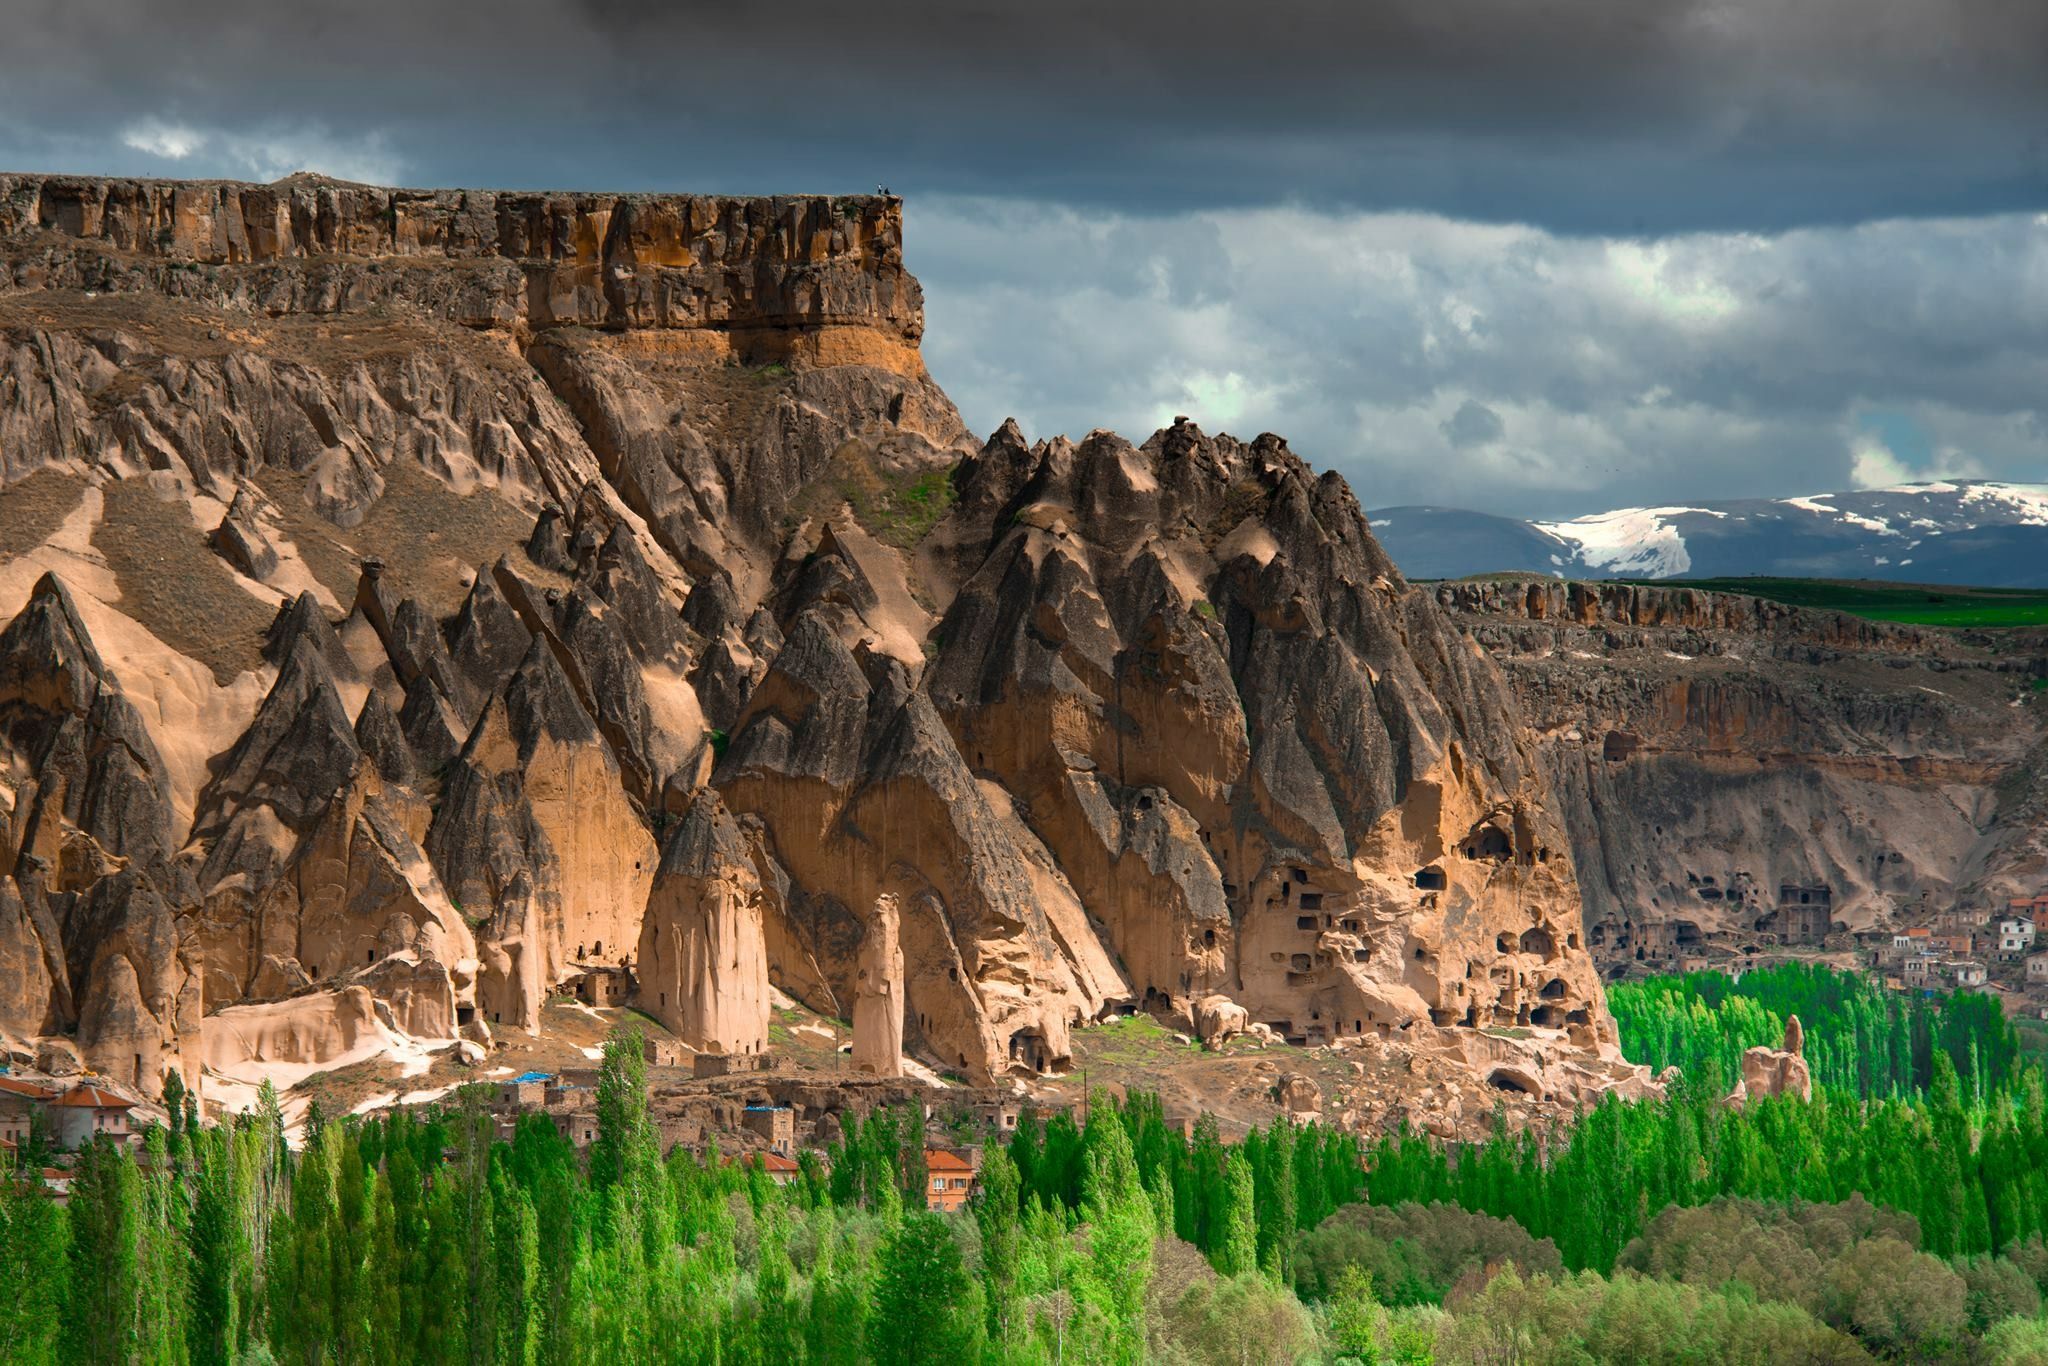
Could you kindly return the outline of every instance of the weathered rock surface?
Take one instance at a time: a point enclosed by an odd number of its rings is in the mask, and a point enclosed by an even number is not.
[[[707,1052],[747,1055],[764,1051],[768,1043],[769,984],[760,881],[742,833],[713,790],[705,789],[666,838],[639,935],[637,962],[640,1004],[692,1048]]]
[[[1028,445],[1010,424],[976,448],[917,356],[923,321],[895,200],[398,192],[299,178],[270,187],[0,176],[0,502],[23,533],[0,544],[0,727],[9,810],[0,891],[0,1023],[11,1041],[74,1036],[88,1063],[153,1092],[165,1069],[329,1062],[390,1041],[537,1029],[545,997],[588,975],[630,975],[638,1002],[701,1050],[765,1048],[772,987],[853,1024],[855,1068],[893,1077],[907,1058],[982,1082],[1064,1069],[1074,1028],[1122,1010],[1146,1009],[1220,1047],[1237,1034],[1301,1043],[1398,1041],[1439,1070],[1566,1104],[1643,1079],[1621,1062],[1579,916],[1580,888],[1553,759],[1529,733],[1501,673],[1455,622],[1481,609],[1408,586],[1377,546],[1350,490],[1266,435],[1248,444],[1179,422],[1139,446],[1107,433]]]
[[[1924,921],[1931,911],[1959,903],[1989,914],[2011,896],[2031,896],[2048,869],[2040,747],[2048,740],[2048,718],[2032,701],[2034,680],[2048,675],[2048,639],[2033,631],[1971,633],[1904,626],[1680,587],[1501,579],[1444,583],[1436,598],[1498,661],[1528,719],[1549,787],[1571,833],[1590,947],[1610,973],[1780,947],[1848,947],[1852,934]]]
[[[1764,1099],[1787,1095],[1811,1102],[1813,1089],[1809,1066],[1803,1056],[1803,1030],[1796,1014],[1788,1020],[1786,1033],[1781,1049],[1758,1046],[1745,1050],[1741,1062],[1741,1073],[1728,1099],[1729,1104],[1739,1106],[1751,1098]]]

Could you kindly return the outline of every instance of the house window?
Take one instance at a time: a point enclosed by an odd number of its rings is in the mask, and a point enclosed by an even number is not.
[[[932,1189],[935,1191],[943,1191],[945,1188],[944,1178],[932,1178]]]

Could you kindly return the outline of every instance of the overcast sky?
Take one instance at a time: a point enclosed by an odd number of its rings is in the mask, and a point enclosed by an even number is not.
[[[1528,515],[1833,489],[1954,473],[2048,481],[2048,5],[2036,0],[1402,0],[1372,4],[1131,0],[746,5],[504,0],[486,5],[14,0],[5,7],[9,78],[0,85],[0,165],[8,169],[269,178],[300,169],[406,184],[778,192],[892,189],[908,198],[908,258],[928,293],[927,359],[978,431],[1014,414],[1035,435],[1112,425],[1136,438],[1177,412],[1246,435],[1272,429],[1316,463],[1341,468],[1370,506],[1426,501]]]

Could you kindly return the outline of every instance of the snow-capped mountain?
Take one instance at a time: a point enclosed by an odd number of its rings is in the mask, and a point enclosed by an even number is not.
[[[2048,484],[1943,481],[1782,499],[1733,500],[1688,506],[1622,509],[1562,521],[1534,522],[1451,508],[1416,506],[1382,508],[1369,513],[1376,536],[1410,578],[1441,578],[1500,571],[1529,571],[1578,578],[1653,578],[1763,575],[2048,588]]]

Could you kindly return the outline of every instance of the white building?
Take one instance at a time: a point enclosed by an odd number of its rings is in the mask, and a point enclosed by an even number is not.
[[[2036,928],[2032,918],[2009,916],[1998,919],[1996,925],[1996,935],[1999,955],[2006,957],[2016,958],[2027,953],[2035,942]]]

